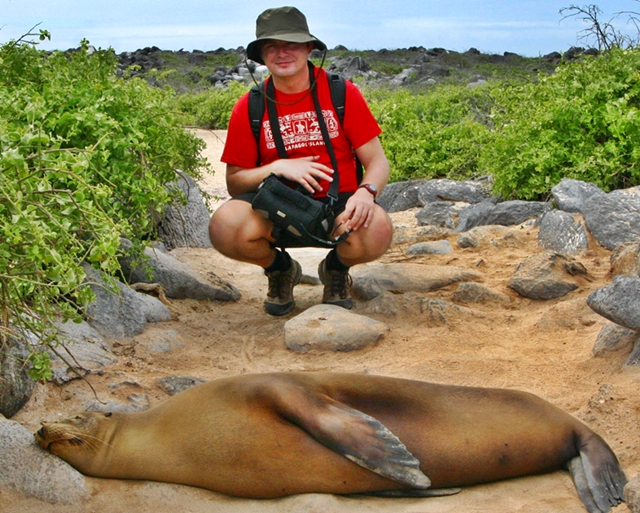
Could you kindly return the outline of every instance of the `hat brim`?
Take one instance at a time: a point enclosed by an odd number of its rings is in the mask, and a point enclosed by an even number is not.
[[[310,34],[292,33],[283,33],[279,34],[273,34],[268,37],[259,38],[248,44],[246,50],[247,58],[261,64],[265,64],[260,54],[260,43],[267,40],[277,40],[296,43],[313,43],[315,49],[322,51],[327,49],[326,45],[321,41]]]

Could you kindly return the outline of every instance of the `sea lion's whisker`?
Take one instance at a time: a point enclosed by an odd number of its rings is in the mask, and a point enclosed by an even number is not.
[[[106,446],[111,448],[113,446],[101,438],[89,435],[85,433],[83,437],[87,443],[88,446],[92,448],[97,448],[101,445]]]
[[[56,442],[67,441],[79,445],[85,442],[89,448],[96,449],[102,446],[112,447],[107,441],[89,434],[85,431],[73,427],[68,425],[49,425],[46,429],[45,436],[49,445]]]

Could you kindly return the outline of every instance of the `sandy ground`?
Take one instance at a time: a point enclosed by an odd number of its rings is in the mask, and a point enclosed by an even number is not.
[[[211,249],[178,249],[172,254],[204,275],[210,270],[239,287],[243,296],[237,304],[172,300],[173,322],[149,326],[143,334],[128,341],[112,341],[121,361],[103,374],[88,377],[102,399],[123,400],[132,395],[147,395],[152,406],[167,398],[157,380],[168,375],[194,376],[208,380],[243,373],[283,370],[326,370],[364,372],[455,384],[516,388],[535,393],[584,420],[610,443],[631,479],[640,472],[640,369],[623,369],[630,347],[597,359],[591,353],[597,335],[607,321],[591,311],[584,302],[589,293],[609,282],[609,252],[594,243],[587,255],[578,259],[589,270],[589,277],[578,290],[559,300],[537,301],[522,299],[506,285],[516,265],[538,250],[536,229],[529,227],[513,227],[513,236],[496,247],[490,244],[476,249],[458,249],[452,236],[453,255],[407,258],[404,246],[394,246],[380,261],[464,266],[483,272],[485,285],[510,297],[511,304],[474,306],[483,316],[453,319],[437,324],[407,308],[393,317],[376,316],[392,329],[376,346],[350,353],[292,353],[283,344],[283,325],[288,319],[320,301],[321,286],[301,285],[296,288],[297,309],[286,318],[272,318],[261,310],[267,283],[260,270],[228,260]],[[348,498],[312,494],[269,501],[254,501],[232,498],[204,490],[168,484],[88,479],[91,496],[81,507],[53,506],[0,490],[0,510],[6,513],[30,512],[53,513],[120,511],[151,512],[319,512],[440,513],[452,512],[535,513],[584,513],[568,473],[558,472],[465,489],[457,496],[423,499]],[[32,431],[37,430],[42,419],[54,419],[77,412],[94,395],[85,382],[77,381],[61,388],[52,384],[39,385],[31,401],[13,418]],[[218,160],[225,132],[198,132],[207,142],[206,155],[217,170],[201,184],[210,195],[225,198],[224,171]],[[171,340],[172,350],[166,353],[153,352],[154,342]],[[450,301],[455,286],[429,294]],[[411,223],[411,214],[395,214],[396,223]],[[629,511],[623,504],[616,512]],[[364,306],[356,303],[355,313]]]

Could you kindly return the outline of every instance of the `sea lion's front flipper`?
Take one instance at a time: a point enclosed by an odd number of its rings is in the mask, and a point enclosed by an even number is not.
[[[299,389],[293,394],[289,394],[286,401],[280,401],[279,410],[284,418],[297,425],[322,444],[363,467],[389,479],[399,482],[414,488],[424,489],[430,487],[431,481],[419,468],[420,462],[409,452],[404,444],[392,432],[376,419],[364,413],[332,399],[324,394],[315,394]],[[297,400],[292,401],[294,394]]]

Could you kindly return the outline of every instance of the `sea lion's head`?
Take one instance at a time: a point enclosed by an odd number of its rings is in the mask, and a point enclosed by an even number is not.
[[[42,422],[42,426],[34,435],[37,442],[41,447],[58,456],[77,468],[83,467],[82,463],[86,461],[88,457],[98,452],[107,444],[106,436],[109,431],[108,425],[114,422],[111,413],[95,412],[86,412],[55,422]]]

